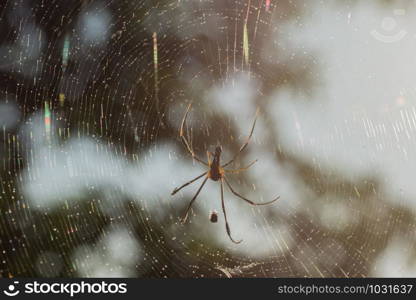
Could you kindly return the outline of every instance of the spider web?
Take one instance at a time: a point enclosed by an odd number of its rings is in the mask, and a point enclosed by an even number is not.
[[[4,276],[205,277],[276,277],[305,276],[312,277],[410,276],[416,271],[406,263],[413,260],[415,218],[411,184],[406,181],[406,168],[396,169],[397,161],[410,162],[414,131],[414,89],[402,86],[399,94],[391,87],[393,102],[373,103],[380,92],[367,86],[358,90],[368,97],[348,93],[344,90],[326,88],[348,83],[357,86],[342,72],[360,56],[342,56],[346,43],[371,39],[369,32],[392,7],[377,5],[364,8],[378,10],[369,17],[359,12],[365,2],[312,4],[308,1],[196,1],[62,1],[9,1],[1,7],[0,88],[0,188],[0,270]],[[260,113],[251,143],[235,164],[236,169],[256,159],[260,160],[246,172],[230,176],[231,185],[240,193],[255,201],[267,201],[280,194],[280,200],[273,205],[254,207],[235,197],[225,187],[225,204],[233,237],[244,241],[236,246],[227,237],[221,207],[219,184],[209,180],[194,205],[187,224],[182,225],[179,218],[202,181],[197,182],[171,197],[174,188],[204,172],[205,168],[193,160],[180,143],[178,130],[187,105],[193,102],[185,132],[196,153],[202,158],[218,144],[222,145],[224,161],[233,157],[247,136],[257,108]],[[370,47],[357,47],[359,51],[375,50],[383,57],[386,44],[371,40]],[[218,223],[209,223],[209,214],[218,212]],[[386,115],[372,114],[373,109],[386,109]],[[360,99],[351,103],[339,95],[346,95]],[[325,99],[337,100],[332,107]]]

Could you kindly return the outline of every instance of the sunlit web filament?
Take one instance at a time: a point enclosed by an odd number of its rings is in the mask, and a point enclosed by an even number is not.
[[[62,52],[62,69],[64,73],[68,64],[69,54],[69,50],[70,44],[68,35],[66,35],[65,38],[63,47]]]
[[[65,95],[64,93],[60,93],[59,96],[59,102],[61,107],[64,106],[65,99]]]
[[[62,51],[62,70],[64,74],[65,72],[68,64],[69,56],[69,48],[70,46],[69,37],[70,36],[66,35],[64,41],[64,43]],[[60,92],[58,100],[59,99],[60,106],[63,107],[64,105],[65,98],[65,94]],[[47,103],[45,101],[45,127],[46,125],[46,107]],[[49,120],[49,129],[50,127],[50,118]],[[50,117],[50,113],[49,111],[49,115]]]
[[[154,77],[155,83],[154,81],[155,89],[155,95],[157,103],[158,106],[158,94],[159,90],[158,85],[158,55],[157,34],[155,31],[153,34],[153,53],[154,71]]]
[[[157,34],[155,31],[153,34],[153,54],[154,66],[155,84],[155,89],[157,92],[158,88],[158,51],[157,38]]]
[[[50,140],[51,126],[51,112],[49,108],[49,105],[47,101],[45,101],[44,106],[44,120],[46,136],[48,140]]]
[[[243,33],[243,54],[244,60],[246,65],[248,65],[249,59],[249,47],[248,32],[247,27],[249,12],[251,1],[249,1],[248,4],[247,13],[244,24]]]
[[[154,73],[155,99],[156,107],[159,118],[161,122],[160,125],[164,126],[160,111],[159,102],[159,85],[158,66],[158,45],[157,34],[155,31],[153,34],[153,57],[154,69]]]
[[[247,65],[248,65],[249,59],[249,43],[248,38],[247,23],[244,24],[243,35],[243,52],[244,60],[246,64]]]

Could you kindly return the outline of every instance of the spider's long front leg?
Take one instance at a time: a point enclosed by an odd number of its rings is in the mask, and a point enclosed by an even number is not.
[[[235,160],[239,155],[246,147],[249,143],[255,128],[257,117],[258,117],[259,109],[257,109],[255,118],[249,135],[246,141],[240,148],[236,155],[229,161],[223,165],[222,166],[223,168],[234,162]]]
[[[184,127],[187,117],[188,114],[191,107],[192,103],[190,103],[182,120],[180,130],[180,134],[181,140],[186,148],[193,158],[194,159],[199,162],[206,166],[208,166],[208,164],[198,157],[195,154],[192,148],[186,138],[184,132]]]
[[[231,235],[231,231],[228,222],[225,208],[224,199],[224,195],[223,189],[224,191],[223,185],[223,181],[221,177],[221,200],[222,208],[224,216],[226,229],[227,234],[232,242],[236,244],[238,244],[242,242],[242,240],[237,240],[239,241],[234,240]]]
[[[204,172],[204,173],[191,180],[187,182],[181,186],[174,189],[171,194],[172,196],[176,194],[178,192],[183,188],[191,184],[196,181],[208,173],[206,172]]]
[[[270,201],[261,203],[256,203],[246,198],[235,191],[230,184],[225,176],[223,177],[225,181],[225,182],[233,194],[238,197],[252,205],[256,206],[267,205],[272,203],[276,201],[281,197],[279,196],[278,196],[274,199]]]
[[[206,177],[201,185],[192,199],[189,204],[183,218],[181,222],[184,223],[185,223],[188,217],[189,212],[191,207],[193,203],[196,199],[203,187],[208,179],[208,177]]]

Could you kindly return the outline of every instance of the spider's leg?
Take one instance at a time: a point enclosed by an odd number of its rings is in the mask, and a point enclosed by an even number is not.
[[[192,103],[190,103],[182,120],[180,130],[180,134],[181,140],[188,151],[195,160],[205,165],[206,166],[208,166],[208,164],[196,156],[192,148],[186,138],[184,132],[184,127],[187,117],[188,114],[191,107]]]
[[[252,205],[257,206],[263,205],[267,205],[272,203],[276,201],[281,197],[279,196],[278,196],[274,199],[270,201],[261,203],[256,203],[244,197],[235,191],[232,187],[228,181],[225,177],[223,177],[225,181],[225,182],[233,194],[238,197]]]
[[[201,185],[192,199],[189,204],[183,218],[182,219],[182,223],[185,223],[188,217],[189,212],[191,207],[193,203],[196,199],[203,187],[208,179],[208,177],[206,177]]]
[[[246,141],[240,148],[236,155],[229,161],[223,165],[221,166],[224,167],[225,167],[232,163],[246,147],[250,141],[251,138],[254,131],[254,129],[256,124],[257,116],[258,118],[259,109],[257,109],[255,118],[249,135]]]
[[[223,185],[223,181],[221,178],[221,200],[222,208],[224,216],[226,229],[227,234],[232,242],[236,244],[238,244],[242,242],[242,240],[239,240],[237,241],[232,238],[230,229],[227,218],[224,201],[224,195],[223,189],[224,191]]]
[[[211,160],[212,155],[213,156],[212,152],[208,151],[207,150],[207,154],[208,166],[210,166],[212,161]]]
[[[258,161],[257,158],[256,160],[252,162],[248,165],[245,167],[237,169],[228,169],[230,170],[224,169],[225,173],[239,173],[248,169],[254,164]]]
[[[183,188],[191,184],[196,181],[208,173],[206,172],[204,172],[204,173],[191,180],[187,182],[181,186],[176,188],[172,191],[171,195],[175,195],[178,192]]]

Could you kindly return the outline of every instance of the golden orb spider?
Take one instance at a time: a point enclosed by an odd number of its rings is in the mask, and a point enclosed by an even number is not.
[[[189,104],[181,123],[180,134],[181,139],[186,149],[196,161],[208,167],[208,170],[195,178],[176,188],[172,191],[171,195],[175,194],[185,187],[205,176],[205,178],[198,190],[189,203],[181,222],[183,223],[187,220],[189,212],[192,206],[208,179],[215,181],[220,181],[221,191],[221,199],[222,209],[225,221],[226,231],[230,239],[234,243],[239,244],[243,240],[234,240],[231,235],[231,231],[228,223],[224,201],[224,182],[234,195],[254,206],[271,204],[280,198],[280,196],[278,196],[274,199],[270,201],[262,203],[256,203],[246,198],[235,191],[230,184],[225,175],[227,173],[238,173],[246,170],[258,161],[256,160],[245,167],[238,169],[224,169],[229,165],[234,162],[238,156],[247,146],[253,134],[258,114],[258,109],[250,132],[250,133],[245,143],[240,148],[236,155],[229,161],[221,166],[220,161],[222,150],[222,146],[217,146],[214,153],[207,151],[208,163],[202,160],[196,156],[192,148],[184,135],[184,128],[187,117],[192,104]],[[215,216],[211,216],[210,218],[212,222],[216,222],[217,218],[215,213]]]

